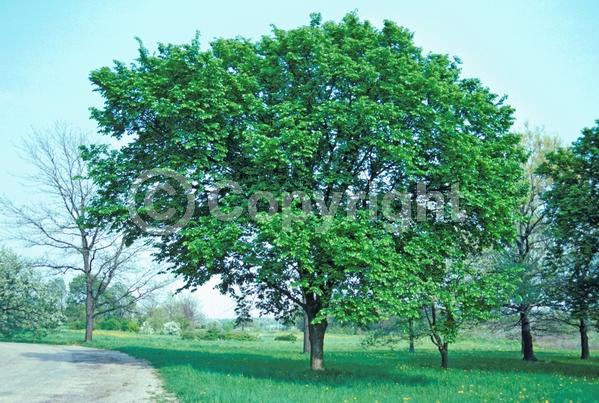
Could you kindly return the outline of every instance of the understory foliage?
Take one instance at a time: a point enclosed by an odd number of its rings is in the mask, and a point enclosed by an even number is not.
[[[84,153],[100,193],[94,212],[131,241],[150,235],[132,221],[130,206],[150,225],[163,229],[183,216],[188,197],[193,197],[194,212],[186,226],[170,233],[155,232],[153,239],[158,258],[194,288],[218,275],[220,291],[234,296],[242,313],[254,308],[283,320],[291,320],[299,305],[308,316],[312,369],[323,368],[323,341],[329,315],[348,323],[366,324],[392,316],[416,316],[424,306],[435,305],[457,317],[485,311],[501,293],[484,287],[503,287],[504,281],[489,282],[485,276],[473,276],[469,287],[451,288],[452,280],[472,276],[466,260],[485,249],[500,246],[512,236],[518,203],[523,156],[518,136],[509,133],[513,109],[476,79],[462,78],[459,59],[421,52],[409,31],[387,20],[380,30],[352,13],[337,22],[324,22],[314,14],[309,25],[286,31],[278,28],[256,41],[240,38],[215,40],[203,51],[197,39],[186,45],[160,44],[154,55],[141,45],[138,58],[130,65],[121,62],[93,71],[90,78],[105,104],[91,111],[103,134],[127,141],[120,148],[90,147]],[[179,193],[153,192],[159,181],[139,181],[146,170],[170,168],[186,180],[190,188]],[[151,191],[156,210],[178,212],[171,221],[161,222],[143,206],[143,196]],[[420,184],[435,194],[413,197],[402,204],[400,194],[417,195]],[[240,209],[245,213],[229,221],[221,218]],[[273,193],[277,208],[267,202],[264,191]],[[133,201],[130,191],[134,185],[141,190]],[[404,206],[417,214],[402,214]],[[381,210],[386,194],[389,208]],[[163,178],[170,185],[177,188],[175,181]],[[246,213],[255,207],[255,216]]]
[[[126,296],[127,285],[114,281],[98,298],[96,305],[96,309],[95,320],[97,328],[108,330],[130,330],[127,324],[127,320],[134,318],[136,308],[133,296]],[[85,275],[81,274],[74,277],[70,281],[66,298],[64,311],[67,320],[70,326],[77,329],[84,329],[86,321],[86,298],[87,280]],[[99,280],[95,280],[92,286],[97,288]]]

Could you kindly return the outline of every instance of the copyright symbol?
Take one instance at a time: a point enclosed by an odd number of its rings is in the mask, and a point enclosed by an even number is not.
[[[192,218],[195,208],[195,200],[191,185],[188,182],[185,177],[170,169],[154,169],[144,171],[136,178],[131,189],[131,201],[128,207],[131,220],[143,231],[153,235],[166,235],[171,234],[184,227]],[[173,207],[161,210],[156,209],[157,202],[161,193],[168,195],[172,199],[182,194],[186,194],[186,206],[184,214],[175,222],[173,222],[176,217],[177,209]],[[143,201],[144,215],[149,217],[151,222],[147,222],[140,214],[136,202],[141,193],[143,196]],[[178,192],[172,184],[175,183],[181,190]],[[151,181],[150,185],[147,184]]]

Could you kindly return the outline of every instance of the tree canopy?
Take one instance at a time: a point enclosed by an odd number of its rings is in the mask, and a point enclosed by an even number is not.
[[[420,305],[410,303],[423,288],[423,278],[442,280],[444,275],[423,275],[427,269],[445,270],[450,259],[458,265],[472,253],[500,244],[512,236],[520,191],[522,154],[518,136],[509,133],[513,109],[476,79],[462,78],[459,59],[437,54],[424,54],[413,42],[412,33],[388,20],[380,30],[350,13],[340,22],[324,22],[315,14],[309,25],[285,31],[277,28],[257,41],[240,38],[215,40],[203,51],[197,38],[186,45],[160,44],[155,54],[140,46],[139,57],[130,66],[121,62],[93,71],[90,78],[105,104],[91,111],[103,134],[126,140],[121,148],[91,147],[84,152],[101,195],[94,210],[115,228],[124,231],[129,240],[153,235],[158,257],[193,288],[218,275],[221,291],[233,295],[243,307],[253,306],[285,320],[301,305],[310,320],[312,368],[322,369],[322,348],[327,314],[361,324],[389,314],[415,313]]]
[[[548,155],[545,163],[539,168],[539,172],[551,180],[551,187],[543,194],[549,218],[552,243],[550,250],[550,257],[545,275],[549,281],[548,293],[555,307],[564,311],[580,323],[581,336],[586,339],[586,321],[590,318],[599,319],[599,213],[597,209],[599,202],[599,120],[597,126],[583,130],[582,135],[570,148],[562,149]],[[588,358],[588,339],[585,353],[583,345],[583,358]]]

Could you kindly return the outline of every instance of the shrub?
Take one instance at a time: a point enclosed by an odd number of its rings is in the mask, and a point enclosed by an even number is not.
[[[140,331],[140,326],[137,322],[129,320],[127,323],[127,331],[135,333],[139,333]]]
[[[138,324],[135,321],[126,319],[118,318],[109,318],[107,319],[99,320],[96,324],[96,329],[107,330],[116,330],[134,332],[139,332],[140,328]]]
[[[212,328],[205,331],[204,330],[186,331],[181,334],[182,339],[189,340],[224,340],[247,341],[257,341],[258,337],[247,332],[239,332],[231,331],[225,332],[219,329]]]
[[[72,330],[80,330],[85,329],[85,321],[83,320],[74,320],[70,322],[68,322],[67,327]]]
[[[274,339],[274,340],[279,341],[290,341],[292,342],[297,341],[297,336],[294,334],[290,333],[290,334],[277,335]]]
[[[180,336],[181,334],[181,329],[180,325],[176,322],[170,322],[164,323],[163,330],[163,334],[167,335],[176,336]]]
[[[222,338],[223,333],[220,329],[212,328],[207,330],[204,334],[200,335],[199,339],[208,340],[217,340]]]
[[[227,332],[222,335],[222,340],[226,340],[247,341],[256,341],[259,339],[256,336],[244,331],[239,332],[229,331],[231,332]]]
[[[120,330],[122,329],[122,325],[121,320],[120,320],[116,318],[110,318],[102,320],[101,320],[96,323],[95,327],[96,329],[107,330]]]
[[[181,338],[185,340],[194,340],[201,339],[204,332],[197,330],[186,330],[181,333]]]
[[[146,335],[151,335],[155,333],[155,331],[154,329],[148,321],[144,321],[139,329],[139,333]]]

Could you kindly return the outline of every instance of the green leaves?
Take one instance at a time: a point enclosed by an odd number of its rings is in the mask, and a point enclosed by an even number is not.
[[[187,228],[154,240],[159,258],[184,277],[191,287],[218,275],[222,278],[220,289],[235,296],[242,303],[253,300],[258,308],[284,318],[309,295],[320,318],[332,314],[346,321],[364,323],[397,313],[413,315],[423,299],[445,292],[442,286],[454,267],[462,267],[464,258],[507,240],[513,231],[514,212],[521,189],[515,184],[520,177],[523,156],[516,137],[508,133],[513,110],[477,80],[461,79],[458,61],[443,55],[425,54],[412,43],[412,33],[388,20],[380,30],[350,13],[340,22],[323,22],[314,14],[309,25],[289,30],[278,29],[256,41],[239,38],[215,40],[205,52],[200,50],[196,41],[189,45],[159,45],[156,55],[140,49],[140,57],[130,67],[122,63],[93,72],[90,77],[105,103],[91,112],[103,132],[116,138],[127,137],[127,142],[115,152],[92,147],[86,154],[102,196],[96,210],[133,239],[146,236],[126,216],[128,190],[144,170],[168,167],[186,178],[193,187],[197,208]],[[461,217],[437,216],[429,209],[420,217],[407,217],[404,228],[387,215],[372,214],[372,197],[381,201],[388,192],[416,193],[418,183],[425,183],[429,191],[445,194],[459,184]],[[320,194],[328,207],[341,195],[336,213],[328,215],[314,206],[307,212],[294,207],[271,212],[265,202],[257,203],[257,219],[245,215],[223,223],[210,214],[206,192],[222,181],[236,182],[240,191],[219,194],[219,207],[227,211],[246,204],[254,192],[271,192],[281,205],[286,193],[303,192],[311,199]],[[174,206],[174,199],[161,195],[160,206]],[[458,208],[456,200],[446,203],[443,212]],[[453,290],[442,299],[453,302]]]
[[[547,160],[539,169],[539,173],[545,175],[552,183],[550,189],[543,196],[546,203],[553,243],[550,255],[548,276],[553,282],[553,286],[548,289],[549,294],[553,299],[554,305],[564,308],[577,319],[585,318],[591,315],[596,315],[599,310],[597,303],[599,295],[599,214],[597,208],[599,204],[599,120],[596,127],[582,130],[582,136],[568,149],[562,149],[548,155]]]

